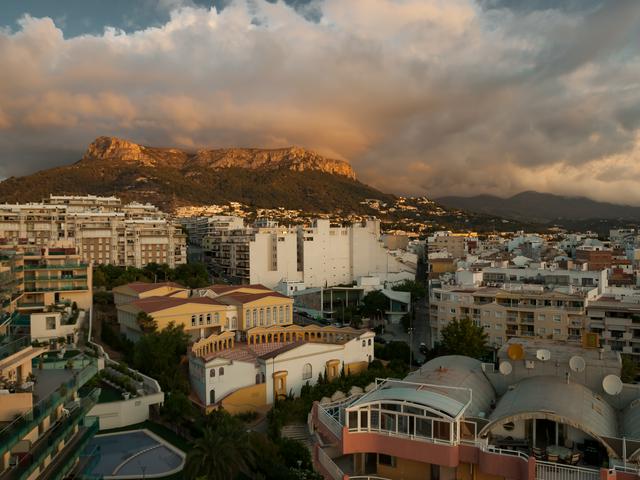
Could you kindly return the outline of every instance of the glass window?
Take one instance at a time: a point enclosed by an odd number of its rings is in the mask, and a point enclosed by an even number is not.
[[[267,308],[266,311],[266,321],[267,325],[270,325],[271,321],[271,308]]]
[[[280,306],[279,309],[279,321],[280,323],[284,323],[284,311],[283,306]]]
[[[219,313],[216,312],[214,315],[214,320],[217,325],[219,323],[220,317]]]
[[[285,322],[289,322],[290,320],[290,307],[288,304],[285,308]]]
[[[191,322],[192,326],[195,326],[196,325],[196,321],[197,321],[196,315],[192,315]]]
[[[205,315],[201,314],[199,316],[199,323],[201,326],[204,322],[204,316]]]
[[[224,375],[224,367],[220,367],[219,370],[219,374],[220,376]]]
[[[206,318],[206,322],[208,325],[211,324],[211,315],[212,314],[208,313]]]
[[[303,368],[303,372],[302,376],[303,380],[311,379],[312,377],[312,366],[310,363],[306,363]]]
[[[264,310],[262,307],[260,310],[260,325],[263,326],[264,324]]]
[[[48,330],[52,330],[56,328],[56,320],[55,316],[47,316],[46,319],[46,329]]]
[[[210,371],[210,377],[215,377],[216,375],[215,368],[212,368]]]

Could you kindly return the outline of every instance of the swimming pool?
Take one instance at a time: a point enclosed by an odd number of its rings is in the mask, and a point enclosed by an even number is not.
[[[142,429],[115,433],[98,435],[89,442],[87,450],[98,448],[99,458],[94,467],[87,473],[91,476],[102,476],[106,479],[155,478],[167,476],[182,470],[184,464],[185,456],[183,452],[148,430]]]

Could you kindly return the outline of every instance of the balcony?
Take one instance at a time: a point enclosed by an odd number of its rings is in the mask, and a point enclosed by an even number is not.
[[[20,416],[0,430],[0,455],[11,449],[17,443],[28,433],[38,426],[45,418],[52,414],[57,407],[73,398],[74,392],[82,386],[97,373],[97,366],[92,363],[79,372],[76,377],[64,383],[67,391],[64,395],[58,389],[39,402],[33,409]]]
[[[38,439],[31,448],[28,455],[22,458],[17,465],[0,476],[0,480],[22,480],[27,478],[32,475],[37,468],[50,456],[56,456],[60,441],[64,439],[65,443],[73,441],[75,427],[82,421],[91,408],[97,403],[100,393],[100,389],[94,389],[90,394],[80,400],[79,404],[75,403],[70,404],[78,406],[70,408],[70,412],[67,416],[63,416],[45,432]],[[55,465],[50,471],[48,467],[43,473],[47,472],[50,474],[46,477],[41,474],[37,478],[49,478],[55,473]],[[82,431],[81,435],[87,432]]]

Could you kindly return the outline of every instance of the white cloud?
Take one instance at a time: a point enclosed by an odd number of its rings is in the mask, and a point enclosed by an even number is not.
[[[640,204],[640,195],[630,197],[624,188],[640,180],[638,138],[640,119],[640,60],[632,45],[640,14],[640,4],[623,0],[588,15],[551,10],[524,12],[501,9],[483,10],[473,0],[318,0],[305,8],[321,14],[319,22],[311,21],[282,2],[235,1],[221,11],[192,7],[190,2],[166,0],[165,8],[173,10],[167,24],[128,33],[109,28],[101,35],[87,35],[66,39],[51,19],[24,17],[17,32],[0,31],[0,146],[3,150],[0,175],[20,174],[58,162],[72,151],[80,152],[97,135],[118,135],[148,144],[193,147],[300,145],[352,161],[361,179],[392,192],[435,195],[486,192],[505,194],[535,188]],[[589,38],[585,29],[600,31],[617,19],[621,30],[609,42],[601,37],[592,57],[571,38]],[[624,181],[605,173],[613,168],[625,170]]]

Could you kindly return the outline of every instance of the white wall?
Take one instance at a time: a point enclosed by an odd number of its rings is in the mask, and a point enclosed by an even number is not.
[[[115,428],[119,428],[143,422],[149,419],[149,405],[162,404],[164,401],[164,393],[160,392],[127,400],[97,404],[89,411],[88,416],[95,416],[99,417],[99,430],[105,430]]]
[[[297,236],[294,232],[284,231],[272,232],[274,233],[264,232],[256,233],[254,238],[249,244],[249,258],[250,276],[249,280],[251,284],[260,283],[269,288],[275,288],[281,280],[302,281],[302,273],[298,272],[297,253]]]
[[[205,392],[206,398],[200,398],[206,406],[210,405],[210,390],[215,389],[215,401],[218,402],[230,393],[240,388],[256,384],[256,374],[262,370],[253,362],[237,361],[232,361],[222,358],[215,358],[206,364],[204,370]],[[215,377],[211,377],[210,371],[215,369]],[[224,368],[224,374],[220,376],[220,368]]]

